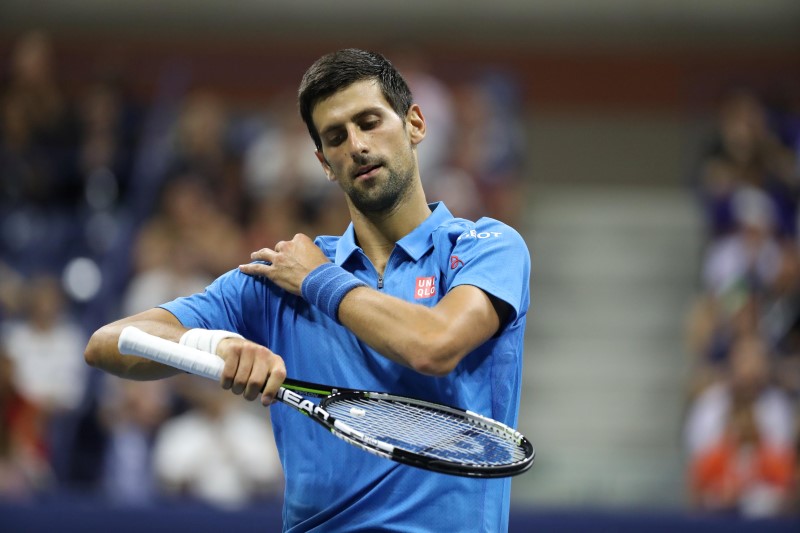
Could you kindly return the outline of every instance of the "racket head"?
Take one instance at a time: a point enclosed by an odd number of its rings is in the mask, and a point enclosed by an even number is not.
[[[531,443],[519,432],[499,422],[470,411],[417,399],[385,393],[348,390],[332,394],[324,399],[319,405],[336,420],[331,430],[335,435],[365,450],[407,465],[452,475],[487,478],[512,476],[524,473],[533,465],[535,451]]]

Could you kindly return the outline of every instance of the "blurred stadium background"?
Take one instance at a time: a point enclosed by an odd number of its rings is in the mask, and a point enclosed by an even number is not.
[[[272,452],[243,447],[227,435],[264,431],[264,412],[177,380],[164,384],[128,384],[89,372],[81,358],[86,336],[103,323],[198,289],[258,248],[297,232],[338,233],[346,221],[338,191],[325,186],[292,100],[301,74],[319,54],[350,46],[381,50],[406,74],[428,119],[430,134],[419,155],[430,200],[444,199],[458,216],[489,214],[517,226],[532,249],[533,275],[520,428],[537,446],[537,465],[513,484],[512,531],[793,530],[800,507],[800,472],[797,468],[799,371],[797,213],[800,142],[800,3],[792,0],[674,0],[670,2],[611,0],[385,1],[280,1],[142,0],[135,2],[5,0],[0,7],[0,319],[1,323],[0,530],[66,529],[135,531],[142,526],[216,531],[223,523],[277,528],[281,478]],[[232,463],[232,455],[251,458],[248,470]]]

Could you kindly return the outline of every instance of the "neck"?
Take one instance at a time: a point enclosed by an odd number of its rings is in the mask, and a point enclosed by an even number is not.
[[[348,205],[355,232],[359,245],[378,271],[382,273],[396,242],[406,236],[424,221],[431,213],[422,188],[418,186],[408,197],[386,212],[365,214],[358,210],[348,200]]]

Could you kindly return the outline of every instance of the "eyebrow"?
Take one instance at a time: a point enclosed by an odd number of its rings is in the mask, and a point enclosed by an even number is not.
[[[352,116],[351,116],[349,120],[355,122],[369,115],[382,115],[384,110],[380,107],[371,107],[360,111]],[[342,128],[344,122],[339,122],[330,125],[320,131],[320,136],[324,136],[329,133],[337,129]]]

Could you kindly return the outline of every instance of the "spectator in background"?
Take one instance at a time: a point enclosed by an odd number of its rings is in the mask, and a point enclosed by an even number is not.
[[[743,286],[753,291],[769,293],[779,278],[783,261],[783,251],[775,235],[777,216],[772,203],[766,194],[755,188],[744,188],[737,191],[732,198],[732,206],[734,221],[734,232],[730,235],[712,242],[705,256],[704,269],[704,277],[705,285],[709,291],[722,297],[739,286]]]
[[[74,208],[81,189],[75,166],[77,130],[73,111],[56,79],[51,41],[44,32],[29,32],[21,36],[15,43],[11,53],[9,78],[0,96],[0,109],[2,124],[0,131],[0,214],[0,249],[13,267],[23,271],[32,271],[42,267],[55,268],[62,266],[75,243],[78,226],[74,220]]]
[[[768,195],[758,188],[748,187],[736,191],[730,200],[736,231],[711,241],[705,253],[703,271],[704,293],[697,302],[690,318],[689,331],[691,349],[697,358],[695,391],[706,384],[709,369],[713,377],[719,364],[726,361],[731,344],[739,336],[763,333],[770,344],[775,345],[788,327],[779,316],[767,319],[767,309],[783,299],[792,298],[796,291],[797,258],[796,247],[793,243],[780,241],[776,236],[777,213]]]
[[[75,411],[83,399],[89,370],[80,358],[86,337],[82,329],[69,314],[61,287],[55,278],[44,275],[31,280],[23,290],[23,316],[4,324],[3,338],[7,352],[14,364],[13,382],[22,397],[33,405],[42,415],[50,461],[58,479],[65,479],[68,474]]]
[[[29,161],[30,163],[43,165],[42,172],[31,172],[27,181],[16,183],[24,200],[40,204],[67,203],[75,198],[74,156],[76,125],[74,114],[68,101],[57,81],[53,60],[53,49],[51,41],[45,32],[34,31],[22,35],[17,41],[12,52],[10,77],[4,96],[6,104],[5,111],[14,116],[6,116],[8,146],[15,148],[22,154],[28,148],[41,151],[44,161]]]
[[[50,484],[52,474],[49,467],[42,412],[20,394],[13,381],[14,364],[0,345],[0,500],[23,500],[31,498],[37,492]]]
[[[138,234],[133,253],[134,273],[123,296],[121,304],[123,314],[136,313],[155,307],[164,301],[201,291],[213,280],[213,276],[225,271],[233,264],[242,260],[245,240],[241,228],[219,208],[205,182],[189,176],[175,178],[168,182],[162,192],[159,209],[145,224]]]
[[[476,135],[472,130],[468,133],[456,129],[464,117],[456,112],[456,101],[452,91],[440,81],[426,70],[424,61],[417,55],[401,56],[405,62],[401,70],[406,69],[410,76],[409,84],[416,100],[422,109],[426,109],[426,123],[435,125],[429,129],[439,132],[433,135],[431,145],[420,147],[418,156],[423,180],[431,200],[445,202],[456,216],[474,220],[488,212],[491,216],[497,215],[487,207],[486,200],[479,186],[480,175],[472,167],[461,164],[470,157],[462,152],[462,147],[459,143],[458,136]],[[471,127],[475,125],[465,125],[462,127]]]
[[[8,265],[4,261],[0,260],[0,324],[8,316],[17,316],[21,311],[22,296],[24,292],[24,279],[19,273]]]
[[[737,512],[747,516],[774,516],[786,509],[796,466],[794,449],[796,435],[795,418],[791,401],[784,392],[770,383],[770,363],[767,348],[762,339],[754,336],[745,336],[738,339],[731,352],[729,372],[725,378],[703,392],[690,407],[685,428],[685,436],[689,462],[690,494],[694,508],[709,511]]]
[[[32,118],[26,115],[26,104],[20,95],[7,93],[2,97],[2,151],[0,155],[3,171],[0,175],[0,190],[3,209],[9,210],[21,204],[25,206],[50,202],[50,195],[56,194],[58,190],[53,162],[49,158],[44,147],[36,143],[35,132],[35,125]]]
[[[737,89],[727,92],[719,107],[717,131],[702,161],[700,188],[708,228],[707,246],[703,266],[703,290],[688,319],[689,349],[697,359],[691,378],[690,408],[685,427],[689,460],[689,487],[695,507],[705,510],[738,512],[747,515],[773,515],[790,509],[798,491],[793,487],[798,478],[797,451],[797,394],[800,390],[800,268],[797,235],[798,170],[797,156],[775,131],[765,104],[753,91]]]
[[[248,249],[260,249],[281,239],[281,235],[292,235],[300,232],[304,225],[301,219],[301,211],[299,205],[291,198],[269,196],[253,201],[248,207],[244,230],[244,239]]]
[[[429,129],[425,144],[418,149],[418,159],[425,186],[436,180],[438,174],[450,166],[457,119],[454,98],[450,87],[433,74],[426,57],[420,50],[406,46],[401,48],[394,54],[396,67],[406,80],[415,100],[425,112],[426,123]]]
[[[195,260],[193,250],[188,248],[187,244],[172,236],[162,227],[151,227],[141,235],[135,250],[135,258],[138,268],[128,284],[122,299],[122,314],[137,313],[154,307],[165,297],[175,298],[203,290],[213,279]]]
[[[83,211],[80,216],[84,223],[88,245],[94,254],[101,255],[106,252],[117,232],[119,222],[115,216],[120,205],[124,204],[130,185],[134,155],[138,140],[138,129],[136,113],[129,101],[120,78],[110,74],[106,74],[91,83],[84,89],[78,110],[81,129],[80,144],[78,148],[78,164],[83,186]]]
[[[47,34],[41,31],[31,31],[20,36],[15,43],[11,56],[11,71],[6,94],[13,94],[19,98],[19,108],[34,137],[39,141],[44,142],[61,138],[69,118],[70,113],[66,98],[56,79],[53,57],[53,48],[51,40]]]
[[[158,211],[145,224],[139,234],[134,253],[135,269],[140,273],[153,269],[177,267],[171,263],[177,259],[174,254],[178,249],[183,254],[179,260],[184,265],[191,265],[197,273],[214,276],[228,270],[232,264],[237,264],[244,255],[242,232],[234,220],[220,209],[212,190],[202,181],[191,175],[177,177],[167,182],[161,194]]]
[[[213,382],[200,381],[180,375],[177,379],[185,378],[179,386],[179,390],[190,406],[189,411],[167,421],[159,431],[155,444],[154,456],[155,474],[167,494],[194,499],[225,508],[239,508],[265,497],[279,495],[282,488],[282,473],[266,411],[260,410],[260,416],[250,411],[253,407],[239,401],[232,395],[226,394]]]
[[[321,170],[318,165],[314,166],[315,161],[306,162],[309,150],[313,153],[314,147],[302,122],[298,126],[296,102],[294,94],[279,94],[270,105],[267,119],[261,132],[245,151],[243,177],[248,198],[262,199],[268,197],[284,199],[295,197],[312,201],[329,194],[324,179],[320,185]]]
[[[127,100],[121,81],[114,76],[108,75],[93,82],[84,90],[79,109],[79,118],[81,126],[81,144],[79,148],[79,163],[81,172],[86,182],[87,202],[92,208],[103,209],[116,203],[128,185],[132,163],[133,151],[136,145],[136,126],[131,107]],[[111,175],[103,176],[98,173],[107,173]],[[109,178],[112,183],[105,183]]]
[[[453,166],[473,177],[481,199],[489,215],[512,225],[518,225],[525,197],[523,189],[522,168],[525,146],[523,129],[519,114],[520,107],[513,82],[501,74],[490,73],[475,81],[463,84],[456,91],[457,136],[454,142]]]
[[[177,178],[182,179],[190,177],[203,183],[211,192],[222,210],[232,216],[238,216],[242,203],[241,166],[239,158],[231,152],[227,142],[229,122],[228,111],[224,100],[212,91],[198,89],[190,93],[185,99],[176,125],[172,159],[168,169],[167,181]]]
[[[735,229],[735,222],[731,201],[736,191],[744,187],[754,187],[760,189],[768,195],[774,204],[775,212],[775,231],[778,236],[796,236],[798,188],[796,156],[789,147],[785,146],[770,128],[767,112],[761,99],[751,91],[737,88],[724,95],[719,108],[717,133],[704,157],[700,185],[712,239]]]
[[[159,499],[160,494],[153,470],[153,448],[158,430],[171,413],[171,394],[168,385],[163,382],[144,382],[126,381],[107,376],[103,393],[102,407],[99,414],[102,425],[105,429],[108,437],[103,464],[102,486],[106,495],[111,501],[128,506],[150,505]]]
[[[458,167],[459,155],[462,148],[458,143],[458,136],[465,133],[458,131],[460,117],[457,112],[455,96],[451,88],[432,73],[427,60],[419,50],[405,47],[398,51],[397,67],[406,79],[416,101],[424,111],[428,132],[424,145],[418,148],[418,157],[422,179],[431,201],[443,201],[456,216],[472,219],[478,218],[487,212],[477,181],[479,177],[469,171],[473,169]]]
[[[246,233],[250,249],[257,249],[299,232],[314,234],[319,232],[317,228],[345,228],[349,219],[345,203],[327,184],[317,162],[306,156],[315,149],[303,124],[298,120],[294,94],[279,94],[271,104],[269,116],[261,132],[245,151],[243,158],[243,174],[248,207],[247,212]]]
[[[5,347],[14,363],[14,383],[24,397],[46,413],[51,415],[75,409],[81,401],[85,386],[88,370],[81,357],[86,336],[67,312],[65,297],[58,281],[53,277],[45,275],[30,280],[24,291],[24,314],[21,319],[9,321],[4,328]]]

